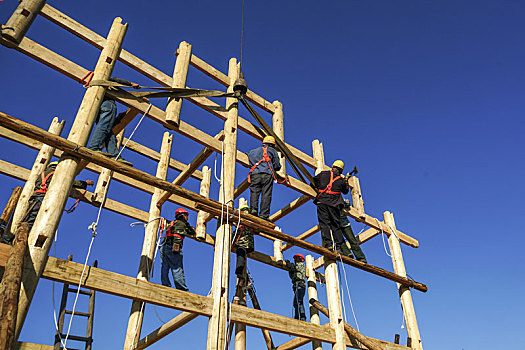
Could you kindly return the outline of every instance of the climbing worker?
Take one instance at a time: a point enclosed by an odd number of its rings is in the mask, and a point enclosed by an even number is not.
[[[274,147],[276,143],[274,137],[270,136],[266,136],[263,140],[263,146],[251,150],[248,154],[249,161],[251,168],[248,174],[248,181],[250,185],[250,202],[251,214],[257,216],[268,221],[270,213],[270,206],[272,197],[273,181],[278,179],[276,174],[281,168],[278,154]],[[259,210],[259,196],[261,197],[260,213]]]
[[[292,287],[294,294],[293,304],[294,310],[294,318],[302,321],[306,321],[306,317],[304,305],[303,301],[305,293],[306,283],[306,268],[304,263],[305,259],[302,254],[297,254],[293,256],[294,263],[292,263],[288,260],[285,261],[292,283]]]
[[[341,176],[344,168],[344,163],[340,160],[336,160],[333,164],[331,170],[322,171],[314,177],[314,184],[318,189],[318,193],[313,203],[317,205],[317,213],[319,224],[321,230],[322,242],[323,247],[333,250],[334,249],[344,255],[349,255],[350,251],[344,242],[340,220],[341,210],[344,206],[344,202],[341,193],[346,194],[350,191],[347,179]]]
[[[115,101],[107,95],[104,95],[104,99],[100,107],[96,120],[96,126],[93,132],[89,144],[87,148],[103,155],[114,159],[118,156],[119,150],[118,150],[116,137],[112,130],[126,112],[121,113],[117,118],[117,106]],[[122,79],[111,77],[109,80],[123,85],[130,86],[136,89],[140,88],[140,84],[133,83]],[[119,156],[116,160],[129,166],[134,166],[131,162],[125,160]],[[102,151],[105,143],[107,152]]]
[[[33,195],[29,198],[29,206],[25,216],[22,220],[22,222],[26,222],[30,224],[30,230],[33,225],[39,211],[45,195],[48,190],[48,188],[59,161],[54,161],[49,163],[45,170],[40,175],[35,182],[35,187]],[[73,184],[73,188],[85,189],[89,186],[91,186],[95,183],[91,180],[81,181],[76,179]],[[0,241],[2,243],[11,244],[15,236],[8,231],[6,231]]]
[[[232,248],[235,247],[237,256],[235,273],[239,279],[243,278],[245,266],[246,266],[246,255],[254,251],[254,230],[250,228],[240,224],[236,231],[236,234]],[[239,208],[242,213],[249,213],[250,209],[248,205],[244,204]]]
[[[351,252],[348,256],[357,260],[364,263],[368,263],[357,239],[354,234],[349,220],[345,213],[341,209],[340,218],[340,224],[344,238],[350,243],[352,254]],[[350,202],[348,199],[344,199],[344,207],[346,208],[350,207]]]
[[[171,284],[168,275],[169,270],[171,270],[176,289],[188,291],[185,280],[183,265],[183,259],[182,248],[185,235],[195,236],[195,230],[188,222],[188,212],[182,208],[178,208],[175,212],[175,220],[171,221],[166,229],[166,233],[160,250],[160,254],[162,263],[161,272],[161,283],[165,286],[171,287]]]

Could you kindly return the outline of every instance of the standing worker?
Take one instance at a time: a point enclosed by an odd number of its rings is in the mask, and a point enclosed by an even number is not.
[[[368,263],[357,239],[354,234],[349,220],[345,213],[341,209],[340,220],[340,227],[341,225],[343,235],[350,244],[353,255],[350,253],[348,256],[355,259],[364,263]],[[345,208],[350,207],[350,201],[344,198]]]
[[[111,158],[117,158],[119,151],[117,145],[116,137],[112,129],[118,122],[120,118],[117,118],[117,106],[115,101],[105,94],[104,99],[100,107],[96,120],[96,126],[92,134],[88,147],[89,149]],[[136,89],[140,88],[140,84],[133,83],[126,80],[111,77],[109,80],[120,84],[132,87]],[[129,166],[134,166],[131,162],[124,160],[121,156],[116,160]],[[105,143],[107,152],[102,151]],[[118,116],[121,117],[122,113]]]
[[[26,214],[22,220],[22,222],[26,222],[30,224],[29,231],[34,223],[37,216],[51,180],[58,164],[58,161],[54,161],[49,163],[45,170],[40,175],[35,182],[34,192],[29,201],[29,206]],[[75,180],[73,184],[73,188],[86,189],[88,185],[91,186],[95,183],[91,180],[83,181]],[[14,235],[6,231],[0,241],[2,243],[11,244],[14,238]]]
[[[288,260],[286,260],[286,267],[289,271],[289,275],[292,281],[292,287],[294,294],[293,304],[294,310],[294,318],[302,321],[306,321],[306,317],[304,305],[303,301],[305,293],[306,285],[306,268],[304,263],[305,259],[302,254],[297,254],[293,257],[294,259],[294,263],[292,263]]]
[[[249,151],[248,156],[251,167],[248,176],[248,181],[250,185],[250,202],[251,214],[257,216],[268,221],[270,213],[270,207],[272,196],[273,184],[273,180],[277,180],[276,174],[281,168],[278,153],[274,148],[275,144],[275,139],[271,136],[266,136],[263,140],[263,146]],[[259,213],[259,194],[261,197],[261,204]]]
[[[161,272],[161,281],[162,285],[171,287],[171,284],[168,275],[169,270],[171,270],[176,289],[187,291],[189,290],[186,285],[183,267],[183,259],[182,248],[185,235],[195,236],[195,229],[189,225],[188,220],[189,213],[183,208],[180,208],[175,211],[175,220],[170,222],[166,230],[166,235],[160,250],[160,254],[162,263]]]
[[[341,194],[347,194],[349,191],[349,186],[347,180],[341,176],[344,168],[344,163],[340,160],[336,160],[333,164],[331,170],[323,171],[318,174],[314,177],[314,184],[319,190],[318,194],[314,201],[317,206],[317,213],[319,224],[321,230],[322,242],[323,247],[332,250],[334,249],[344,255],[350,255],[350,251],[344,242],[342,230],[340,222],[341,211],[345,205]]]

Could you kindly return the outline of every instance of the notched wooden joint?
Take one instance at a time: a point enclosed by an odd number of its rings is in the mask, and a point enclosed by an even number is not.
[[[36,247],[42,248],[44,244],[48,237],[44,235],[39,235],[36,241],[35,246]]]
[[[113,60],[111,57],[107,57],[106,59],[106,63],[111,64]]]
[[[43,164],[47,161],[47,158],[41,158],[40,163]]]
[[[21,12],[21,14],[25,16],[26,17],[28,17],[29,16],[31,12],[28,10],[24,8],[23,8]]]

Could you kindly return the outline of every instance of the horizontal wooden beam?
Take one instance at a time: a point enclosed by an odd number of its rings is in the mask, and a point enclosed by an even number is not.
[[[187,312],[183,312],[164,324],[143,338],[138,341],[136,346],[132,349],[137,350],[141,350],[146,348],[150,346],[184,325],[195,319],[198,315],[193,313]]]
[[[152,283],[132,277],[127,276],[93,267],[88,267],[88,271],[81,282],[81,287],[143,302],[180,310],[209,317],[212,313],[212,298],[199,295]],[[282,333],[305,337],[331,343],[335,342],[335,335],[333,331],[317,325],[262,311],[249,308],[239,305],[231,304],[231,322],[240,323],[253,327],[268,329]],[[78,284],[83,270],[83,265],[78,263],[49,257],[42,277],[61,283]]]
[[[319,225],[316,225],[314,226],[305,232],[296,237],[298,238],[296,239],[304,240],[310,237],[316,233],[320,231],[320,229]],[[294,246],[294,245],[290,243],[286,243],[282,245],[281,251],[284,251],[289,249]]]
[[[310,201],[311,197],[306,195],[303,195],[298,198],[287,205],[275,213],[270,216],[270,221],[274,222],[282,218],[309,201]]]
[[[14,350],[53,350],[55,346],[49,345],[40,344],[25,342],[18,342],[15,346]]]

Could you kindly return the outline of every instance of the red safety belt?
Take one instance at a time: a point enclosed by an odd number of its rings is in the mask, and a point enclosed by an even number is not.
[[[173,237],[177,237],[181,239],[182,240],[184,240],[184,236],[182,236],[176,233],[171,233],[171,228],[173,227],[174,223],[177,220],[173,220],[170,224],[168,228],[167,226],[165,233],[166,231],[166,237],[172,236]]]
[[[339,174],[338,176],[334,178],[334,174],[333,171],[330,171],[330,181],[325,189],[321,190],[319,190],[319,194],[324,193],[329,194],[333,194],[338,195],[336,194],[341,194],[341,192],[338,192],[332,191],[332,186],[334,182],[340,178],[342,177]]]
[[[41,181],[40,188],[34,191],[34,193],[44,193],[44,194],[48,191],[47,182],[52,175],[53,175],[55,171],[50,172],[47,176],[44,177],[45,172],[44,170],[41,174]]]
[[[290,182],[287,175],[286,176],[282,181],[279,181],[276,176],[273,170],[273,168],[271,162],[271,158],[269,157],[267,152],[268,146],[264,146],[262,147],[263,151],[263,158],[256,163],[250,170],[248,174],[248,183],[251,184],[251,179],[250,175],[261,162],[266,161],[272,173],[274,179],[277,183],[281,184],[286,182],[286,185],[289,186]]]

